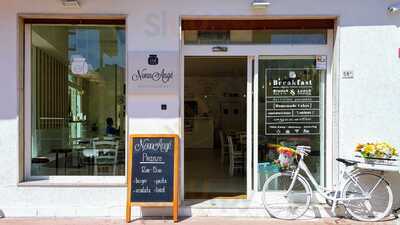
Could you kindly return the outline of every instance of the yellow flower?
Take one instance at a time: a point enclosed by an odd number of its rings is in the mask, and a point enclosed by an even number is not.
[[[383,158],[384,157],[384,153],[380,151],[376,151],[376,152],[374,156],[378,158]]]
[[[384,142],[379,142],[375,143],[358,144],[355,151],[360,152],[363,157],[371,157],[386,158],[390,158],[393,156],[398,156],[398,151],[393,146],[388,143]]]
[[[398,156],[398,151],[394,148],[392,148],[391,150],[392,152],[393,157],[394,156]]]
[[[361,151],[363,149],[364,145],[362,144],[357,144],[356,149],[356,151]]]
[[[374,155],[376,151],[376,149],[374,145],[372,144],[367,144],[364,148],[364,152],[369,155]]]

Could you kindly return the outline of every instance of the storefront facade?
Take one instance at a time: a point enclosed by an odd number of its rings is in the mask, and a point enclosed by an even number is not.
[[[400,105],[397,100],[400,65],[400,22],[398,13],[387,10],[397,2],[375,0],[347,2],[307,1],[272,1],[264,8],[253,7],[252,1],[206,1],[164,2],[144,3],[137,1],[80,1],[80,7],[64,7],[61,1],[43,1],[16,1],[0,3],[1,21],[0,64],[2,69],[0,101],[4,107],[0,108],[1,191],[3,195],[0,207],[5,216],[123,216],[125,211],[127,138],[131,134],[176,134],[180,137],[181,155],[180,168],[182,215],[265,215],[259,203],[260,186],[265,178],[264,169],[271,161],[268,146],[272,144],[307,144],[316,149],[310,161],[313,174],[323,183],[331,187],[337,179],[339,166],[334,159],[338,157],[350,157],[357,142],[386,141],[400,148],[399,128],[398,124]],[[192,153],[186,149],[214,147],[213,143],[197,139],[196,126],[214,131],[206,140],[217,139],[218,135],[214,130],[228,129],[246,132],[240,147],[246,148],[241,177],[241,198],[204,200],[196,205],[192,200],[199,190],[187,191],[198,183],[195,176],[185,174],[193,161],[186,161]],[[91,158],[94,153],[83,147],[87,133],[91,134],[90,146],[97,141],[95,136],[118,135],[114,141],[116,152],[121,153],[114,168],[105,172],[95,166],[96,162],[84,160],[64,146],[78,145],[78,154]],[[159,64],[165,70],[164,83],[151,86],[134,83],[143,75],[135,68]],[[234,80],[223,74],[222,82],[233,82],[230,87],[221,87],[219,81],[207,81],[199,71],[204,70],[211,74],[219,69],[206,70],[205,66],[221,61],[221,68],[232,67],[232,71],[220,70],[219,74],[240,72]],[[227,105],[221,104],[221,114],[226,117],[207,122],[215,110],[210,102],[219,94]],[[169,215],[169,209],[135,208],[134,215]],[[399,175],[388,173],[395,196],[399,196]],[[239,119],[234,115],[241,115],[242,122],[236,129],[231,122]],[[208,194],[218,192],[208,186]],[[208,110],[201,110],[204,101]],[[137,63],[144,58],[146,63]],[[194,113],[187,115],[188,109]]]

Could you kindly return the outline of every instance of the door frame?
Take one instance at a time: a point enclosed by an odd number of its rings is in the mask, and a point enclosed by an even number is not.
[[[247,138],[246,139],[246,149],[252,149],[252,116],[251,118],[253,108],[252,107],[252,91],[253,87],[252,78],[252,70],[251,66],[254,59],[252,56],[244,55],[233,55],[229,54],[223,55],[211,55],[207,53],[201,52],[197,54],[193,52],[187,52],[183,49],[181,56],[181,68],[182,74],[180,82],[181,87],[180,89],[181,113],[180,119],[181,127],[180,131],[181,141],[181,186],[180,184],[181,192],[181,199],[184,200],[185,189],[184,188],[184,136],[185,138],[183,125],[184,123],[184,96],[185,98],[184,83],[185,78],[184,71],[185,71],[184,64],[185,57],[237,57],[242,57],[247,59],[246,88],[246,127]],[[252,172],[251,165],[252,151],[246,151],[247,162],[246,163],[246,198],[249,199],[250,192],[251,188]]]
[[[336,90],[334,90],[336,79],[333,75],[332,64],[333,59],[334,33],[334,29],[327,29],[327,43],[324,45],[313,45],[303,44],[295,45],[273,44],[266,45],[255,44],[237,45],[233,44],[223,45],[228,50],[224,52],[214,52],[212,48],[220,45],[185,45],[182,31],[181,44],[181,75],[180,84],[181,82],[180,95],[181,115],[180,119],[181,127],[180,131],[181,141],[181,198],[184,200],[184,141],[184,132],[183,127],[184,119],[183,115],[184,89],[184,58],[187,56],[201,56],[205,57],[222,56],[238,56],[247,57],[247,96],[246,123],[247,138],[246,147],[251,151],[247,151],[247,170],[246,179],[247,181],[246,188],[247,199],[252,199],[257,196],[258,181],[257,177],[258,171],[257,163],[251,164],[252,162],[257,162],[258,158],[258,151],[254,151],[258,145],[258,136],[252,135],[258,133],[258,102],[252,99],[258,99],[258,76],[259,78],[258,64],[259,56],[296,56],[327,55],[326,83],[325,90],[325,128],[324,132],[325,152],[325,180],[327,187],[332,186],[335,176],[333,159],[338,155],[338,150],[334,148],[334,119]]]

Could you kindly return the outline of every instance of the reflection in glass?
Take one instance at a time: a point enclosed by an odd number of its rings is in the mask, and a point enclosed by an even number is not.
[[[125,82],[125,28],[121,26],[34,25],[33,25],[32,24],[31,39],[31,78],[32,100],[31,118],[32,134],[31,153],[32,157],[31,176],[68,175],[124,175],[125,144],[125,94],[124,90]]]
[[[184,31],[184,43],[187,44],[254,44],[282,44],[299,45],[304,44],[319,45],[323,45],[327,44],[327,30],[322,30],[299,29],[297,30],[229,30],[225,31],[213,30],[208,30],[204,31],[200,30],[188,30]]]
[[[278,152],[278,146],[282,146],[294,148],[299,145],[304,145],[311,146],[312,150],[311,154],[304,159],[316,179],[323,183],[324,148],[323,139],[325,70],[317,70],[315,64],[315,57],[281,58],[265,57],[261,57],[259,63],[259,93],[258,106],[259,112],[258,125],[259,129],[258,138],[258,154],[259,190],[260,190],[266,179],[273,174],[289,167],[284,163],[295,163],[295,160],[290,160],[291,155],[286,152]]]

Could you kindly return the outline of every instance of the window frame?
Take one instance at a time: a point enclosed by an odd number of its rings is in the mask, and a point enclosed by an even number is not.
[[[322,69],[318,69],[315,67],[311,69],[319,72],[319,104],[319,135],[318,133],[320,143],[319,146],[320,161],[319,172],[319,179],[312,173],[319,184],[326,185],[327,178],[327,174],[325,171],[326,164],[327,159],[326,154],[326,142],[325,138],[326,134],[326,119],[327,115],[326,110],[326,102],[327,95],[326,91],[327,87],[327,80],[328,68]],[[258,58],[260,64],[260,60],[292,60],[301,59],[311,60],[315,61],[317,56],[318,55],[259,55]],[[305,69],[300,67],[282,68],[265,68],[265,71],[258,70],[259,75],[264,77],[264,83],[268,75],[266,71],[269,70],[287,70],[291,69],[296,70],[300,70]],[[263,130],[265,132],[266,127],[260,127],[260,117],[265,116],[264,114],[259,117],[254,119],[258,121],[257,131]],[[260,179],[258,179],[259,189],[254,191],[261,192],[262,186],[260,183]],[[260,173],[257,166],[257,178],[260,178]],[[258,155],[259,150],[254,145],[254,149]],[[265,133],[262,135],[268,136],[272,136],[276,137],[278,136],[270,134],[266,135]],[[262,94],[258,88],[258,95]],[[258,158],[257,165],[261,162]],[[299,137],[306,136],[308,135],[299,135]],[[268,90],[266,86],[264,92]],[[259,109],[260,102],[257,103]],[[264,93],[265,97],[268,94]],[[265,106],[268,104],[265,102]],[[311,158],[311,155],[307,156]],[[307,166],[311,166],[309,163]],[[286,136],[282,135],[284,137]]]
[[[23,114],[22,130],[23,129],[22,147],[23,145],[22,156],[24,160],[23,165],[23,179],[20,179],[20,183],[29,183],[40,186],[44,185],[67,186],[73,185],[74,186],[109,186],[111,185],[122,186],[126,185],[127,163],[125,163],[125,172],[123,176],[73,176],[65,175],[34,176],[31,173],[32,141],[32,80],[31,73],[32,69],[31,58],[31,49],[32,45],[31,38],[32,24],[77,25],[81,24],[88,25],[125,25],[125,30],[126,32],[125,17],[116,16],[111,18],[99,19],[94,18],[86,19],[32,18],[21,18],[23,33],[21,36],[21,41],[23,52],[23,70],[22,81],[23,89],[21,99],[23,99],[23,104],[21,104],[21,110]],[[128,152],[128,134],[129,128],[126,112],[124,120],[126,130],[124,139],[125,143],[125,162],[127,162]],[[127,62],[127,43],[125,43],[125,62]],[[125,82],[127,79],[127,69],[125,69]],[[125,41],[127,34],[125,31]],[[128,106],[126,106],[126,111],[128,110]]]

